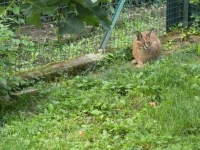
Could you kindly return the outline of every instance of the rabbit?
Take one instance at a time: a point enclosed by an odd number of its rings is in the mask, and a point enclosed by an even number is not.
[[[145,62],[148,60],[154,59],[160,55],[161,49],[162,47],[160,41],[152,31],[153,29],[149,30],[151,31],[147,31],[140,33],[142,32],[136,31],[137,35],[136,39],[134,40],[132,49],[132,53],[135,59],[131,62],[138,65],[135,67],[143,67]]]

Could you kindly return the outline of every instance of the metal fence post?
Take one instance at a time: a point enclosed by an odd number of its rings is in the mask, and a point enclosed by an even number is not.
[[[123,7],[126,0],[120,0],[119,4],[118,5],[112,18],[112,23],[110,28],[111,29],[106,32],[102,41],[99,49],[103,50],[101,51],[104,52],[106,45],[113,29],[118,18]]]
[[[188,25],[188,21],[189,7],[189,0],[184,0],[183,11],[183,26],[187,26]]]

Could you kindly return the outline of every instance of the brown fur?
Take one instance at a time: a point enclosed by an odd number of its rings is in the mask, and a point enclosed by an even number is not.
[[[147,31],[140,33],[139,31],[135,31],[137,32],[137,38],[134,40],[132,49],[132,53],[135,59],[131,62],[136,64],[137,62],[137,67],[142,67],[147,60],[150,60],[155,58],[158,57],[161,51],[161,45],[160,41],[156,36],[154,33],[151,33],[153,29],[149,30],[151,31]]]

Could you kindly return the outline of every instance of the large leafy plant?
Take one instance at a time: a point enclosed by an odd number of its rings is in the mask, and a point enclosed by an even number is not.
[[[5,25],[2,23],[7,22],[8,18],[4,18],[6,17],[4,15],[0,15],[0,95],[6,95],[13,89],[10,87],[14,87],[16,84],[18,87],[19,83],[19,79],[13,75],[12,69],[10,68],[14,65],[11,63],[10,64],[9,58],[13,56],[11,55],[15,55],[15,48],[8,46],[13,44],[9,42],[13,39],[15,35],[13,31],[9,29],[9,25]]]
[[[107,17],[107,14],[98,3],[104,2],[108,2],[112,0],[24,0],[23,5],[22,3],[21,7],[24,11],[24,15],[26,16],[26,22],[29,24],[33,24],[37,27],[41,27],[41,18],[40,20],[41,15],[50,15],[48,16],[54,15],[54,16],[57,21],[58,31],[59,35],[63,35],[67,33],[70,34],[75,33],[79,33],[83,31],[84,31],[84,26],[85,24],[93,26],[97,26],[101,23],[105,29],[109,29],[110,25],[110,21]]]

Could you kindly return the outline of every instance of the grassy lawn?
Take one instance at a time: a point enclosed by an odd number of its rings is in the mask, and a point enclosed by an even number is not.
[[[161,150],[200,150],[200,57],[197,51],[197,45],[190,45],[192,44],[179,47],[168,55],[163,54],[160,59],[149,63],[143,68],[137,69],[132,66],[129,50],[121,50],[116,54],[111,54],[103,61],[97,64],[96,69],[81,76],[77,76],[72,79],[61,79],[59,83],[39,83],[35,86],[41,91],[36,95],[29,95],[21,97],[16,101],[9,105],[1,107],[0,150],[100,150],[108,149],[113,150],[140,150],[144,149]]]

